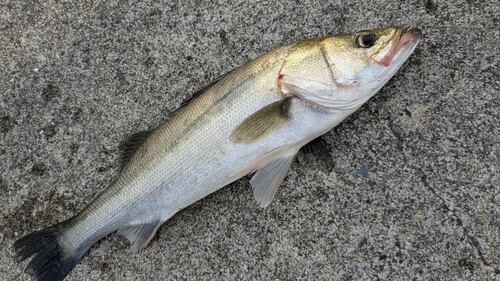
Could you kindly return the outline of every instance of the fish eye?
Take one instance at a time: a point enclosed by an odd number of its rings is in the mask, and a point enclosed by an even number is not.
[[[356,34],[355,38],[355,42],[358,47],[367,48],[368,48],[374,45],[376,40],[374,35],[368,32],[360,32]]]

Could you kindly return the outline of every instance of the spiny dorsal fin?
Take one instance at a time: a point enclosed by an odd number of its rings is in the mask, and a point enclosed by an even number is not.
[[[320,136],[310,142],[301,148],[301,151],[305,153],[306,154],[311,154],[315,156],[321,160],[326,166],[329,170],[333,169],[334,164],[327,143],[322,136]]]
[[[282,100],[270,104],[259,110],[245,119],[231,134],[231,141],[242,143],[250,143],[258,140],[268,135],[276,130],[290,118],[289,113],[292,97],[287,97]]]
[[[154,131],[156,129],[147,130],[135,133],[128,137],[120,146],[122,153],[121,161],[122,163],[122,168],[128,163],[134,154],[138,149]],[[180,107],[171,113],[171,115],[175,115],[188,105],[195,99],[205,92],[209,88],[216,83],[222,79],[226,75],[223,75],[218,78],[208,83],[203,86],[189,98],[181,103]]]
[[[150,240],[152,239],[156,232],[163,222],[164,221],[155,221],[150,223],[137,225],[133,225],[120,229],[117,233],[125,237],[130,241],[131,245],[134,250],[141,250],[146,247]]]
[[[218,77],[218,78],[208,83],[207,83],[201,87],[193,94],[188,98],[182,102],[181,102],[180,106],[176,110],[171,113],[173,115],[177,113],[182,110],[182,109],[188,105],[194,100],[200,96],[208,89],[215,84],[225,77],[228,74],[225,74]]]
[[[122,161],[122,167],[124,167],[130,160],[134,154],[138,149],[145,141],[151,134],[154,130],[155,129],[149,129],[151,130],[147,130],[135,133],[130,136],[120,145],[122,152],[121,163]]]

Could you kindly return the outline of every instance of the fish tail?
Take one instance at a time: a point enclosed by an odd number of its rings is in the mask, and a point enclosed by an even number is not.
[[[63,231],[65,227],[72,219],[66,221],[39,231],[35,231],[20,238],[13,244],[16,254],[17,261],[20,262],[28,258],[33,257],[26,267],[25,272],[33,276],[34,280],[45,281],[52,281],[63,280],[66,276],[78,262],[91,245],[81,247],[77,250],[64,248],[64,238]]]

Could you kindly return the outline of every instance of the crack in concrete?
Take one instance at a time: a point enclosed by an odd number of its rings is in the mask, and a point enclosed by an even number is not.
[[[425,187],[429,189],[437,198],[439,198],[445,210],[451,213],[458,223],[458,225],[462,228],[463,232],[464,239],[478,252],[479,259],[483,264],[485,266],[492,266],[486,259],[482,251],[478,241],[475,237],[469,234],[469,229],[463,225],[463,223],[460,217],[454,209],[450,209],[446,203],[445,199],[440,195],[436,191],[434,188],[432,188],[427,179],[427,175],[423,171],[422,169],[418,169],[421,174],[421,180]]]
[[[395,146],[396,148],[402,152],[403,152],[403,141],[404,137],[401,135],[402,131],[398,128],[396,126],[394,123],[393,119],[389,116],[387,118],[389,128],[395,137],[396,138],[395,142],[390,146]],[[406,155],[403,153],[402,154],[403,158],[406,162]]]

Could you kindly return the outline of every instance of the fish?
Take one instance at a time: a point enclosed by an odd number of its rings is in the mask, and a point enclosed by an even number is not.
[[[270,204],[299,150],[312,144],[321,151],[321,143],[318,138],[336,126],[370,99],[401,67],[413,52],[422,37],[421,29],[406,30],[398,25],[298,41],[286,44],[264,54],[237,68],[201,89],[166,121],[155,129],[133,134],[124,144],[122,169],[112,184],[105,189],[87,206],[77,214],[57,224],[23,236],[13,243],[16,259],[19,263],[31,258],[24,270],[36,280],[63,280],[94,243],[115,232],[129,240],[132,248],[139,250],[144,249],[162,224],[182,209],[250,173],[254,173],[250,181],[256,201],[263,209]]]

